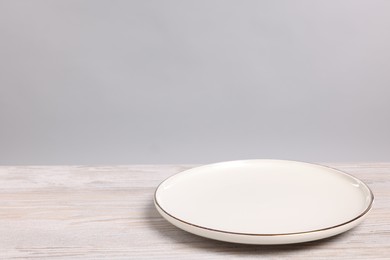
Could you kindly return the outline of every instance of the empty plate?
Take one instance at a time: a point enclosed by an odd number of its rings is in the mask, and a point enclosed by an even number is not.
[[[197,235],[213,239],[231,242],[250,244],[282,244],[303,242],[320,239],[338,234],[348,230],[360,223],[370,210],[374,199],[372,192],[363,182],[352,176],[338,170],[323,166],[301,162],[277,160],[246,160],[219,163],[207,165],[183,171],[167,179],[160,184],[155,192],[154,201],[157,209],[162,216],[171,223],[179,228]]]

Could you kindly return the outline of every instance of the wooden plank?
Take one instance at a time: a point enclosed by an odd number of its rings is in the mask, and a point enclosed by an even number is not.
[[[248,259],[264,257],[268,259],[369,259],[390,259],[390,163],[360,163],[358,164],[326,164],[350,173],[366,182],[375,193],[375,202],[372,212],[362,224],[350,231],[336,237],[302,244],[270,246],[241,245],[215,241],[193,235],[178,229],[161,218],[153,206],[152,197],[156,186],[163,180],[173,174],[192,166],[189,165],[154,165],[112,166],[0,166],[0,259],[43,259],[47,258],[100,259],[221,259],[242,257]]]

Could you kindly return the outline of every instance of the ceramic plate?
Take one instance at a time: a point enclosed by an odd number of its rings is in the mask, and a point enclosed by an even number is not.
[[[207,165],[187,170],[179,173],[162,182],[155,192],[154,201],[157,209],[162,216],[171,223],[179,228],[197,235],[213,239],[231,242],[250,244],[282,244],[303,242],[325,238],[347,231],[361,222],[370,210],[374,199],[372,192],[363,182],[352,176],[338,170],[323,166],[300,162],[276,160],[246,160],[219,163]]]

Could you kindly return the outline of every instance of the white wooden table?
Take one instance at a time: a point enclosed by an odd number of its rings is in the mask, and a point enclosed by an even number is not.
[[[336,259],[390,259],[390,163],[362,164],[325,164],[346,171],[365,181],[373,191],[375,196],[375,204],[367,219],[359,226],[344,234],[320,241],[291,245],[265,246],[231,244],[207,239],[181,231],[161,218],[154,208],[152,196],[157,185],[168,176],[190,167],[189,165],[162,165],[104,166],[95,167],[85,166],[0,166],[0,259],[43,259],[47,258],[60,259],[173,259],[219,259],[234,258],[257,259],[261,258],[274,259]]]

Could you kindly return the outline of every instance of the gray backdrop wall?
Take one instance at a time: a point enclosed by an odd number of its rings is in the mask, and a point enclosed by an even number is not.
[[[309,161],[385,161],[390,159],[390,1],[368,0],[287,1],[165,0],[108,1],[90,0],[79,1],[0,0],[0,164],[99,164],[122,163],[198,163],[247,158],[279,158]]]

